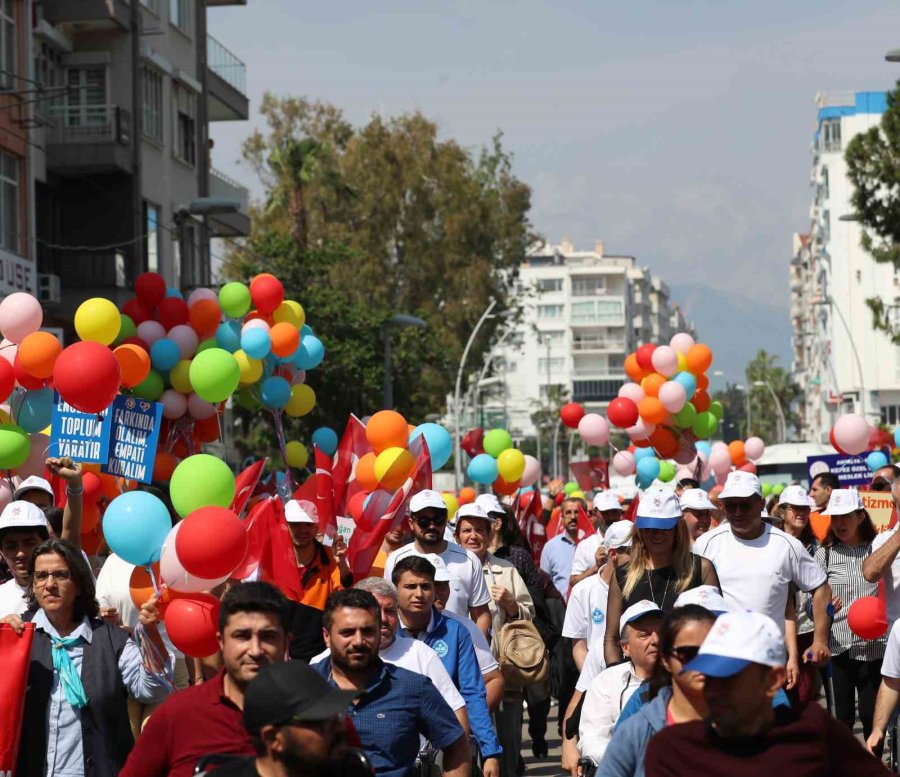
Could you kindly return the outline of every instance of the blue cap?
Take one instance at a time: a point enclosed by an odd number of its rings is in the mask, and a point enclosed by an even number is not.
[[[683,672],[693,671],[701,673],[707,676],[718,678],[726,678],[734,676],[754,662],[745,659],[716,655],[708,654],[700,654],[684,667]]]
[[[680,518],[658,518],[642,517],[638,516],[635,520],[635,524],[638,529],[647,529],[670,530],[674,529],[678,524]]]

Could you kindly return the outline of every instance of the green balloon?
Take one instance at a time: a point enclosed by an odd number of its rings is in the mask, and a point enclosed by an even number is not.
[[[762,494],[765,498],[771,496],[772,492],[772,485],[769,483],[762,483]]]
[[[676,474],[676,468],[673,462],[666,460],[660,461],[660,473],[657,478],[662,482],[669,482],[673,480]]]
[[[783,492],[785,488],[785,484],[777,484],[772,487],[772,494],[778,496]]]
[[[240,391],[236,395],[238,403],[245,409],[252,411],[257,411],[262,408],[262,405],[258,399],[251,393],[249,389],[245,388]]]
[[[138,384],[132,389],[132,393],[138,397],[150,401],[156,401],[162,394],[165,388],[164,376],[152,367],[145,380]]]
[[[218,344],[215,338],[211,338],[201,342],[198,346],[196,353],[201,353],[211,348],[219,348]]]
[[[229,508],[235,496],[235,479],[231,470],[225,462],[214,456],[206,454],[197,454],[185,458],[175,469],[170,480],[170,495],[173,506],[180,516],[185,517],[195,510],[203,507],[214,506]]]
[[[231,282],[224,285],[219,292],[219,303],[222,310],[225,315],[232,318],[239,318],[245,315],[249,311],[251,304],[251,297],[249,289],[245,284],[238,282]]]
[[[503,451],[512,447],[512,438],[508,431],[501,429],[492,429],[486,433],[483,442],[484,451],[496,459]]]
[[[698,413],[692,403],[686,402],[682,409],[677,413],[673,415],[673,419],[676,425],[682,429],[691,429]]]
[[[724,409],[722,404],[718,401],[714,401],[710,403],[708,411],[709,412],[716,417],[717,420],[721,421],[723,417],[724,413]]]
[[[718,428],[718,419],[708,410],[697,415],[691,427],[694,434],[700,439],[707,439],[713,436]]]
[[[190,381],[195,393],[207,402],[216,403],[226,400],[235,390],[238,386],[240,378],[240,369],[238,363],[232,354],[220,348],[210,348],[196,355],[192,361],[189,372]]]
[[[571,495],[574,492],[580,490],[579,485],[575,481],[570,481],[565,484],[564,489],[564,494],[567,496]]]
[[[14,469],[20,467],[27,459],[30,453],[30,440],[26,432],[17,425],[3,423],[0,427],[0,469]]]
[[[119,333],[112,345],[112,348],[120,344],[125,338],[136,336],[136,326],[131,317],[125,314],[120,314],[120,318],[121,320]]]

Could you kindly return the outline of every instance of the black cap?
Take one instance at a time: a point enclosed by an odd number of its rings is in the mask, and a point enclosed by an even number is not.
[[[265,666],[250,683],[245,696],[243,716],[245,728],[251,734],[256,736],[265,725],[279,725],[294,721],[318,721],[332,717],[346,710],[349,704],[363,692],[343,691],[331,686],[323,676],[302,661],[286,661]]]

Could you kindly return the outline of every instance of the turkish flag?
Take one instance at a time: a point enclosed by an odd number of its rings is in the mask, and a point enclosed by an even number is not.
[[[23,636],[18,636],[8,624],[0,624],[0,664],[4,668],[0,675],[0,699],[4,700],[0,707],[0,774],[10,777],[14,777],[23,717],[34,625],[27,622]]]
[[[332,466],[332,459],[316,445],[314,446],[315,466],[316,503],[319,521],[319,531],[327,535],[333,536],[336,532],[337,526],[334,505],[334,496]]]
[[[248,549],[244,559],[238,569],[233,573],[234,577],[244,579],[258,570],[257,579],[271,583],[280,589],[285,596],[294,601],[300,602],[303,592],[289,528],[284,516],[284,509],[280,497],[274,496],[261,500],[251,509],[245,524],[248,537]]]
[[[230,508],[236,515],[240,516],[247,505],[255,490],[259,481],[267,461],[266,457],[252,464],[241,472],[235,479],[235,496]]]
[[[346,505],[355,493],[362,490],[355,478],[355,471],[357,463],[362,456],[373,450],[366,437],[365,427],[356,416],[351,415],[334,456],[331,470],[332,474],[334,515],[346,515]]]

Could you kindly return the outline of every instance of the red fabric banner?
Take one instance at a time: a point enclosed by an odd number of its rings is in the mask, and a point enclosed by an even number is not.
[[[284,516],[284,508],[279,497],[275,496],[266,498],[258,502],[251,510],[246,522],[248,538],[248,550],[238,572],[233,573],[235,577],[246,578],[258,569],[257,579],[271,583],[280,589],[288,598],[299,602],[302,598],[302,589],[299,572],[294,552],[289,528]]]
[[[609,461],[598,457],[591,457],[587,461],[571,462],[569,466],[574,478],[578,484],[580,489],[584,491],[603,489],[609,488]]]
[[[352,496],[361,489],[355,479],[355,470],[358,460],[372,449],[366,437],[365,427],[356,416],[351,415],[349,419],[343,435],[333,458],[332,474],[334,495],[333,500],[335,515],[347,516],[346,505]]]
[[[337,524],[334,506],[334,495],[331,457],[324,453],[316,444],[314,447],[315,467],[316,502],[319,524],[319,531],[326,535],[333,536],[337,529]]]
[[[23,717],[34,625],[28,622],[22,636],[18,636],[8,624],[0,624],[0,666],[4,667],[0,673],[0,699],[4,700],[0,707],[0,775],[7,777],[14,777]]]
[[[236,515],[240,516],[247,505],[254,492],[259,481],[267,461],[265,458],[252,464],[241,472],[235,479],[235,496],[230,508]]]

